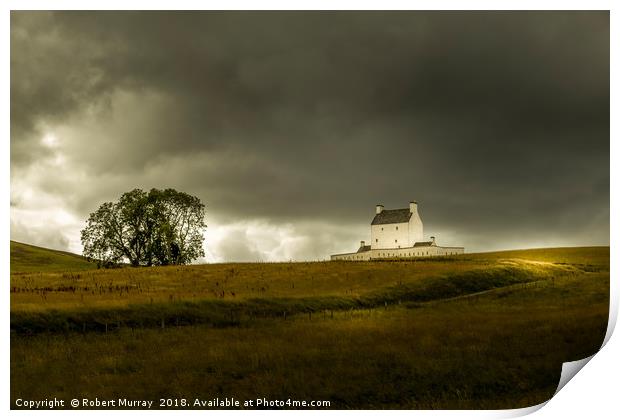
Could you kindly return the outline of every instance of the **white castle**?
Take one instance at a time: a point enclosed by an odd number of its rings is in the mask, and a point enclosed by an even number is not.
[[[418,206],[416,201],[411,201],[408,208],[400,209],[386,210],[383,205],[376,205],[376,213],[371,223],[371,245],[366,245],[365,241],[361,241],[360,247],[356,253],[336,254],[331,256],[331,260],[349,260],[364,261],[378,259],[404,259],[426,257],[454,255],[464,253],[464,247],[443,247],[437,246],[434,235],[430,237],[430,241],[424,241],[423,224],[418,213]]]

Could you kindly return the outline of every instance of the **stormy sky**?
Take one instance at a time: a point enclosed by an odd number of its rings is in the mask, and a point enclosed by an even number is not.
[[[467,251],[554,246],[609,245],[609,14],[605,12],[59,12],[11,12],[11,239],[81,253],[79,234],[90,211],[134,188],[175,188],[199,197],[207,205],[206,261],[304,260],[329,258],[329,254],[356,250],[360,240],[369,240],[375,203],[398,209],[417,199],[426,236],[435,235],[439,245],[465,246]]]

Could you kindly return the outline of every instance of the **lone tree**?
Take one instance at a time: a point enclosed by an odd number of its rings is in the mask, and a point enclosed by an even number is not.
[[[171,189],[160,190],[152,189],[147,193],[140,189],[135,189],[122,195],[116,203],[108,202],[102,204],[95,212],[91,213],[86,226],[81,232],[84,256],[98,261],[105,266],[114,265],[127,260],[132,266],[140,266],[186,264],[197,258],[205,255],[202,244],[204,240],[203,231],[206,226],[204,222],[205,205],[196,197]]]

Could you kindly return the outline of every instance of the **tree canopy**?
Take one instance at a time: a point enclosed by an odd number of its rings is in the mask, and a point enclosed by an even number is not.
[[[95,212],[91,213],[87,221],[87,226],[80,232],[84,256],[98,261],[105,265],[113,265],[123,262],[128,262],[134,266],[142,265],[147,266],[158,265],[187,264],[196,259],[204,256],[203,241],[205,206],[197,197],[171,189],[151,189],[148,193],[140,189],[135,189],[123,194],[117,202],[105,202]]]

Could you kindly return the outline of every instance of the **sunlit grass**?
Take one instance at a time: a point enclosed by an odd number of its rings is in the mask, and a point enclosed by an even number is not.
[[[536,404],[550,398],[557,385],[562,362],[591,355],[601,344],[607,320],[607,276],[600,273],[558,279],[536,287],[516,289],[509,294],[491,293],[474,300],[466,299],[409,309],[404,305],[362,310],[336,311],[332,318],[330,314],[300,315],[292,318],[247,320],[235,328],[216,329],[200,326],[158,329],[123,329],[112,334],[41,335],[12,341],[12,397],[119,397],[155,399],[160,397],[193,398],[209,397],[327,399],[337,408],[512,408]]]
[[[254,299],[335,296],[356,298],[388,286],[404,284],[409,285],[428,281],[429,277],[460,275],[466,272],[492,270],[502,267],[520,267],[530,271],[533,277],[549,275],[563,270],[594,269],[604,262],[605,254],[608,261],[609,248],[584,248],[587,258],[577,253],[579,262],[572,262],[589,267],[569,266],[564,263],[575,251],[568,249],[466,255],[458,258],[400,262],[333,262],[216,264],[175,267],[127,268],[81,271],[17,273],[11,275],[11,307],[13,311],[34,311],[59,309],[124,307],[131,304],[168,303],[178,301],[224,300],[235,301]],[[549,261],[556,261],[556,264],[542,264]],[[536,260],[542,254],[543,261]]]
[[[68,272],[94,269],[97,267],[95,263],[90,262],[80,256],[67,252],[48,249],[25,244],[13,241],[10,241],[10,269],[11,273],[31,273],[43,271],[46,272]]]
[[[512,408],[537,404],[551,397],[558,383],[562,362],[584,358],[599,348],[606,330],[609,300],[609,248],[570,248],[467,255],[458,258],[409,262],[238,264],[14,274],[11,278],[11,398],[61,398],[212,398],[216,397],[324,399],[332,401],[332,408]]]

